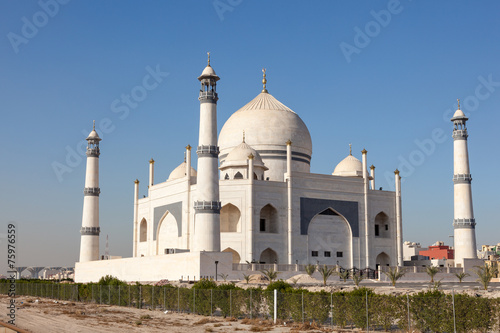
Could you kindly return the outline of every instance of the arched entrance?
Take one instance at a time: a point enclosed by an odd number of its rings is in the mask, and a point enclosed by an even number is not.
[[[158,227],[157,248],[157,255],[166,254],[165,249],[169,249],[178,248],[179,246],[178,228],[176,219],[171,213],[167,211],[162,218],[160,222]]]
[[[140,232],[139,241],[142,242],[146,242],[147,240],[147,223],[145,218],[143,218],[140,223]]]
[[[224,206],[223,206],[220,212],[220,232],[240,232],[240,220],[241,214],[239,209],[235,206],[230,203]]]
[[[376,268],[377,270],[379,266],[390,266],[390,258],[385,252],[381,252],[376,258]]]
[[[329,207],[315,216],[311,221],[308,227],[308,261],[311,265],[317,262],[321,264],[334,265],[338,264],[345,268],[352,268],[352,233],[349,225],[346,219]]]
[[[267,204],[261,209],[260,214],[260,225],[259,223],[260,232],[271,233],[278,233],[278,213],[277,209],[270,204]]]
[[[276,252],[270,248],[268,248],[262,252],[260,256],[259,262],[261,263],[270,264],[278,263],[278,257]]]
[[[233,249],[229,247],[222,251],[223,252],[227,252],[232,253],[232,263],[239,263],[241,259],[239,253]]]

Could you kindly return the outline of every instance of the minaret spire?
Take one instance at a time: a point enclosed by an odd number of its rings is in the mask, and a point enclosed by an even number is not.
[[[262,70],[263,74],[263,78],[262,82],[263,84],[263,88],[262,93],[268,93],[268,91],[266,87],[267,82],[266,75],[266,70],[264,67]]]
[[[349,155],[352,155],[352,145],[353,144],[349,143]]]
[[[94,120],[92,130],[87,138],[88,144],[86,153],[87,157],[86,175],[85,179],[84,198],[81,233],[80,262],[94,261],[99,259],[99,236],[100,232],[99,221],[99,197],[100,193],[99,182],[99,160],[100,150],[99,146],[100,138],[95,130],[95,122]]]
[[[451,119],[454,125],[453,134],[454,144],[454,173],[453,177],[454,187],[454,219],[453,223],[454,229],[455,267],[463,267],[464,259],[477,258],[475,228],[476,224],[473,211],[471,184],[472,178],[470,173],[467,142],[468,134],[466,124],[468,119],[460,109],[459,100],[457,100],[459,107]]]
[[[208,58],[208,62],[207,66],[210,66],[210,52],[207,52]]]

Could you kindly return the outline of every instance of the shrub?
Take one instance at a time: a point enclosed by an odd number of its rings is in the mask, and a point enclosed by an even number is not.
[[[127,285],[126,282],[122,281],[115,277],[110,275],[106,275],[106,276],[101,277],[97,284],[100,285]]]
[[[335,274],[335,270],[334,268],[330,268],[330,270],[326,265],[322,266],[324,267],[318,268],[319,273],[320,273],[323,279],[324,286],[326,286],[327,279],[331,276]]]
[[[429,282],[434,283],[434,276],[439,272],[439,268],[434,266],[427,266],[426,269],[426,273],[430,276],[431,280],[431,281]]]
[[[496,276],[498,274],[498,270],[496,267],[490,266],[485,264],[484,266],[480,267],[481,266],[477,266],[474,270],[478,277],[477,281],[483,286],[484,290],[487,290],[492,278]]]
[[[308,275],[312,277],[312,276],[316,270],[316,265],[311,264],[307,264],[309,265],[306,265],[305,270]]]
[[[261,274],[262,272],[266,278],[267,278],[270,283],[278,277],[279,272],[274,271],[274,269],[272,268],[268,270],[261,270]]]
[[[389,267],[389,269],[386,273],[385,271],[383,272],[391,281],[392,286],[395,286],[397,281],[397,280],[401,279],[405,274],[406,272],[403,270],[399,270],[399,267]]]

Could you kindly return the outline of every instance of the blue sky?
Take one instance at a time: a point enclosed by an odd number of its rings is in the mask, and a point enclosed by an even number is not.
[[[377,187],[393,188],[393,171],[399,167],[402,177],[404,239],[429,245],[439,240],[451,243],[453,210],[451,115],[456,108],[456,98],[462,99],[462,108],[469,118],[469,148],[478,245],[499,243],[498,232],[499,181],[494,170],[500,159],[494,148],[498,143],[500,92],[500,39],[499,2],[487,1],[478,4],[464,1],[251,1],[245,0],[169,1],[0,1],[0,108],[3,120],[0,171],[2,188],[0,199],[3,225],[0,236],[5,237],[8,221],[18,223],[18,265],[73,265],[78,258],[85,169],[85,159],[76,151],[96,120],[101,137],[101,250],[108,234],[111,254],[131,256],[133,180],[141,180],[140,193],[145,195],[149,158],[156,159],[155,179],[162,182],[183,159],[184,146],[197,144],[199,106],[197,78],[206,64],[206,51],[212,52],[212,65],[219,76],[218,130],[232,113],[261,92],[261,67],[267,67],[268,92],[300,115],[310,130],[313,142],[312,173],[329,173],[347,155],[352,142],[354,155],[361,159],[361,149],[368,149],[368,163],[376,166]],[[162,72],[152,90],[143,90],[143,78],[151,71]],[[140,99],[125,111],[122,96],[135,92]],[[4,271],[6,258],[0,258],[0,272]],[[63,165],[64,173],[54,171],[54,167]]]

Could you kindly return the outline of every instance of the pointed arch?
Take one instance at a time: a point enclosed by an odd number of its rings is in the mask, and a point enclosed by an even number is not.
[[[260,263],[271,264],[278,263],[278,256],[276,252],[272,249],[269,247],[263,251],[262,252],[259,259]]]
[[[157,249],[156,253],[159,255],[161,254],[165,254],[165,249],[179,248],[178,226],[176,218],[167,210],[164,214],[160,220],[157,231]]]
[[[239,232],[241,223],[240,224],[241,216],[240,210],[230,202],[222,207],[220,214],[220,232]]]
[[[390,257],[384,252],[382,252],[378,254],[376,258],[376,268],[378,269],[379,266],[390,266]]]
[[[333,265],[338,264],[345,268],[351,268],[353,265],[353,256],[352,231],[347,219],[331,207],[329,207],[319,212],[312,218],[307,230],[308,242],[308,261],[311,263],[319,262],[320,264]]]
[[[260,232],[271,233],[279,233],[279,221],[278,212],[276,208],[270,204],[266,204],[260,211]]]
[[[221,252],[225,252],[232,253],[233,259],[232,258],[232,263],[240,263],[241,259],[239,253],[233,249],[229,247],[225,249]]]
[[[234,179],[243,179],[243,176],[239,171],[234,175]]]
[[[147,222],[145,218],[143,218],[140,223],[139,234],[139,241],[142,242],[146,242],[147,240]]]
[[[229,180],[229,175],[226,173],[224,177],[224,180]]]
[[[390,238],[390,234],[391,230],[389,222],[389,218],[387,214],[383,211],[378,213],[375,217],[374,224],[374,233],[375,237]]]

